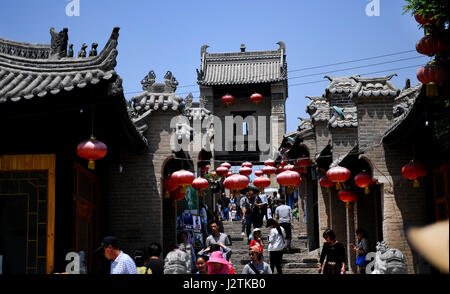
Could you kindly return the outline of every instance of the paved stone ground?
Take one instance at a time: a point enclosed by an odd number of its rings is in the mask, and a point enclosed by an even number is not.
[[[295,222],[296,226],[293,231],[292,244],[291,243],[292,253],[284,253],[282,266],[283,274],[317,274],[318,266],[317,267],[318,257],[316,252],[308,252],[307,245],[307,236],[300,236],[298,228],[298,222]],[[245,266],[250,260],[248,253],[248,248],[246,235],[242,237],[241,232],[242,226],[240,221],[224,221],[224,232],[230,236],[232,241],[232,254],[231,261],[236,271],[236,274],[240,274]],[[262,236],[265,243],[263,254],[265,262],[269,263],[269,253],[267,249],[268,243],[267,239],[269,231],[264,225],[262,229]]]

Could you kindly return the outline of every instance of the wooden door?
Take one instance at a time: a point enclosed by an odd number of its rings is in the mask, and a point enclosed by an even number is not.
[[[74,192],[73,196],[74,204],[74,228],[75,232],[74,245],[75,252],[85,251],[85,263],[89,272],[93,271],[94,263],[94,250],[98,244],[99,234],[99,178],[80,165],[76,163],[74,165]]]
[[[15,273],[22,274],[27,273],[48,274],[53,271],[54,263],[54,240],[55,218],[55,154],[40,155],[36,154],[28,155],[0,155],[0,250],[3,257],[5,273]]]

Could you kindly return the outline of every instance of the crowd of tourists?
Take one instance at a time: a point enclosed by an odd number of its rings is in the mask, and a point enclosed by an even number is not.
[[[222,221],[229,221],[233,211],[237,208],[239,212],[231,220],[242,222],[242,235],[247,237],[249,257],[243,269],[241,274],[282,274],[282,264],[283,254],[291,251],[292,230],[294,226],[293,210],[277,192],[270,195],[261,194],[249,189],[238,197],[227,198],[223,193],[217,203],[216,214],[212,216],[207,224],[202,224],[204,230],[209,236],[205,239],[203,248],[196,252],[193,246],[188,241],[188,234],[184,231],[178,234],[177,245],[163,259],[161,245],[152,242],[146,250],[135,251],[133,258],[120,250],[118,240],[114,237],[107,237],[103,239],[101,246],[98,250],[102,250],[105,258],[111,261],[110,274],[237,274],[232,262],[232,244],[230,236],[225,233]],[[336,234],[331,230],[326,230],[323,234],[325,242],[321,251],[318,273],[329,274],[346,274],[347,268],[344,244],[336,240]],[[362,229],[357,230],[358,245],[350,245],[357,255],[358,273],[365,274],[365,263],[361,261],[368,252],[367,233]],[[270,228],[268,236],[263,238],[261,229],[265,222],[266,228]],[[264,259],[264,250],[268,250],[269,256],[268,263]],[[201,206],[202,213],[206,215],[205,206]]]

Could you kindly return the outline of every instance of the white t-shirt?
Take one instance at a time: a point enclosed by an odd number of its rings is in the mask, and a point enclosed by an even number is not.
[[[269,240],[268,251],[281,251],[283,250],[285,245],[283,240],[285,237],[286,236],[284,228],[280,227],[283,236],[281,236],[276,228],[272,228],[270,231],[269,236]]]

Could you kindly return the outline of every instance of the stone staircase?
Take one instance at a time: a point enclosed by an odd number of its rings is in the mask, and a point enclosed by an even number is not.
[[[307,245],[307,237],[300,235],[298,227],[299,222],[295,222],[295,226],[292,232],[292,241],[291,245],[292,249],[292,253],[284,253],[282,266],[283,274],[317,274],[318,266],[318,256],[316,251],[308,252]],[[242,236],[241,233],[242,225],[240,221],[223,221],[224,232],[230,236],[232,243],[232,252],[231,261],[236,272],[236,274],[241,274],[244,267],[250,260],[248,252],[247,236]],[[262,230],[262,235],[265,246],[263,251],[264,261],[269,264],[269,253],[267,249],[268,245],[267,238],[270,230],[264,226],[260,229]]]

